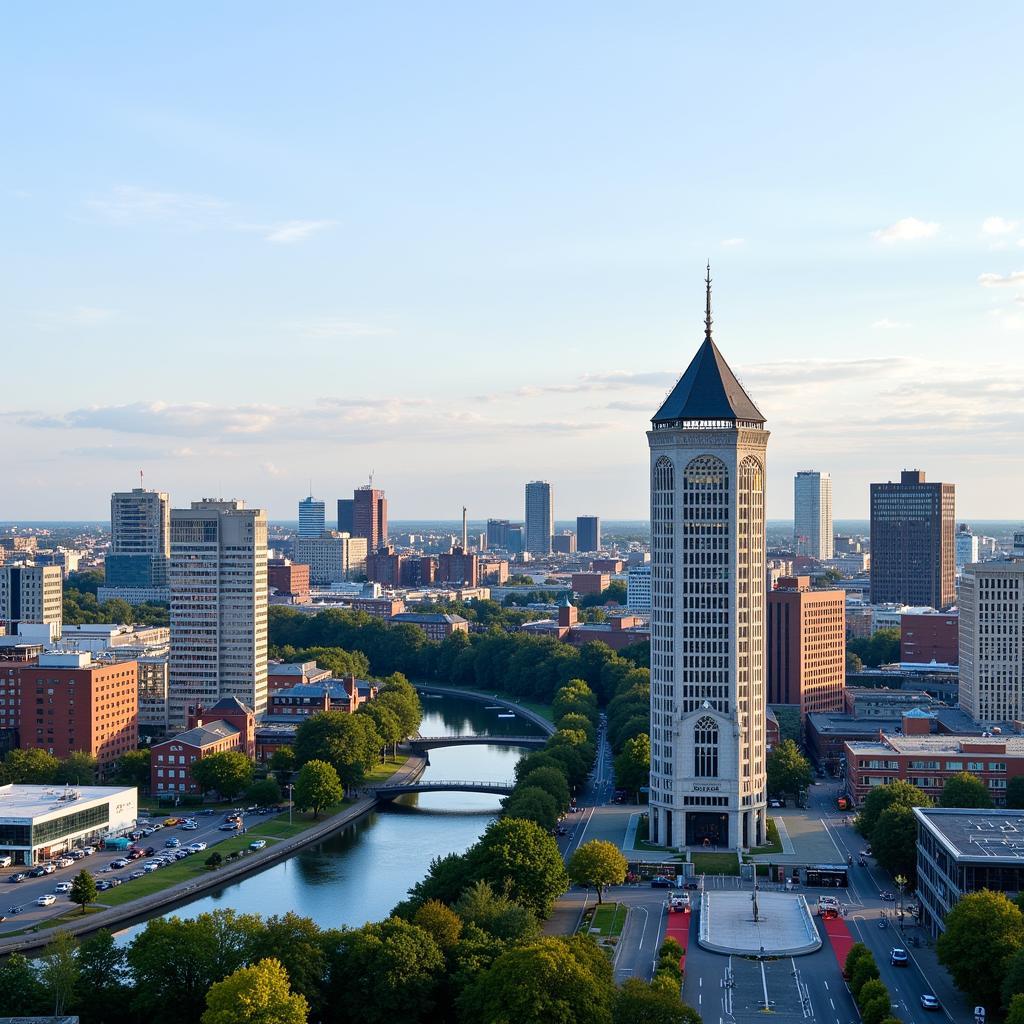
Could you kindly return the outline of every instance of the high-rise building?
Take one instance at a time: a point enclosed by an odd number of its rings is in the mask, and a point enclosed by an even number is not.
[[[105,587],[150,588],[167,586],[170,545],[169,516],[169,498],[167,493],[144,489],[140,487],[127,492],[114,492],[111,496],[111,548],[105,560]]]
[[[951,483],[926,483],[924,471],[902,471],[900,483],[872,483],[870,487],[871,507],[871,553],[870,590],[872,604],[897,603],[944,609],[956,601],[954,536],[955,490]]]
[[[317,499],[311,495],[299,501],[298,510],[298,537],[318,537],[322,535],[326,528],[325,502]]]
[[[267,518],[264,510],[245,508],[242,501],[206,499],[194,502],[189,509],[171,509],[170,621],[169,722],[174,728],[184,725],[190,706],[214,704],[223,697],[235,697],[259,714],[265,712],[267,695]]]
[[[353,534],[354,528],[354,499],[339,499],[337,502],[337,528],[339,533],[344,533]]]
[[[510,524],[507,529],[507,550],[513,554],[521,554],[525,548],[525,527],[521,524]]]
[[[972,531],[968,525],[962,523],[958,527],[955,537],[955,569],[958,574],[963,572],[965,566],[979,561],[979,538]]]
[[[807,470],[796,473],[794,484],[794,549],[796,554],[808,556],[818,560],[831,559],[833,555],[832,484],[829,473]]]
[[[367,570],[368,545],[365,538],[352,536],[333,531],[324,531],[321,535],[314,537],[296,537],[294,551],[295,560],[309,566],[309,583],[319,587],[330,586],[364,575]]]
[[[767,433],[764,420],[712,341],[710,279],[708,275],[705,339],[683,375],[653,418],[648,436],[650,455],[652,547],[651,638],[651,758],[650,839],[670,847],[707,845],[730,849],[759,845],[765,837],[766,786],[764,657],[765,631],[765,493]]]
[[[959,590],[959,704],[977,723],[1024,720],[1024,559],[1012,558],[965,566]]]
[[[558,554],[572,554],[577,552],[577,539],[575,534],[570,531],[566,531],[555,535],[552,537],[552,552]]]
[[[600,518],[594,515],[577,516],[576,522],[577,548],[578,552],[593,553],[601,551],[601,529]]]
[[[352,536],[366,538],[369,552],[373,554],[388,542],[388,525],[387,502],[384,492],[369,485],[356,488],[353,495],[353,521]]]
[[[799,705],[802,722],[811,713],[839,711],[843,708],[845,677],[845,592],[841,590],[811,590],[809,576],[782,577],[767,597],[767,699],[769,704]]]
[[[16,632],[19,623],[43,624],[50,626],[52,637],[60,637],[63,609],[63,574],[60,566],[34,566],[6,565],[0,567],[0,624],[10,633]]]
[[[627,592],[626,607],[631,611],[641,614],[649,614],[651,610],[651,567],[648,563],[631,567],[628,571],[627,578]]]
[[[510,524],[508,519],[488,519],[486,540],[488,550],[498,549],[507,550],[508,546],[508,533]]]
[[[459,583],[469,587],[477,587],[479,580],[478,556],[465,551],[460,548],[454,548],[451,552],[440,554],[437,559],[438,565],[436,577],[438,583],[445,584]]]
[[[533,481],[525,485],[525,535],[524,540],[525,550],[535,555],[548,556],[552,550],[552,538],[554,531],[553,497],[551,484],[545,481]]]

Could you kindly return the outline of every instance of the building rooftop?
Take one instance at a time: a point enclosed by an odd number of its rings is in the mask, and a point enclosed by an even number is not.
[[[447,623],[451,624],[467,622],[465,618],[456,614],[403,612],[392,616],[392,621],[416,623]]]
[[[119,794],[136,796],[135,787],[70,786],[40,785],[14,783],[0,786],[0,817],[30,818],[61,810],[82,802],[111,798]]]
[[[958,808],[914,808],[920,827],[929,831],[960,861],[989,862],[993,860],[1024,861],[1024,815],[1019,811],[1000,809],[987,810]]]
[[[874,742],[851,741],[849,745],[852,751],[859,754],[874,753],[900,753],[905,754],[924,753],[962,754],[967,755],[976,751],[986,755],[1004,752],[1008,755],[1024,757],[1024,735],[954,735],[941,733],[925,735],[886,735],[884,741]]]
[[[239,731],[236,727],[223,720],[217,720],[188,730],[172,737],[170,741],[201,747],[209,745],[231,736],[237,735]]]

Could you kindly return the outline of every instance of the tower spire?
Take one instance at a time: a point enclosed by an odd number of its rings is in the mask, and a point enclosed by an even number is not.
[[[712,338],[711,292],[710,263],[708,260],[706,279],[706,306],[705,329],[705,337],[709,342]]]

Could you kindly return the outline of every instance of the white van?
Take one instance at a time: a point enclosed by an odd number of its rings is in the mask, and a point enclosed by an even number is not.
[[[0,868],[7,868],[13,866],[13,857],[8,855],[0,856]]]

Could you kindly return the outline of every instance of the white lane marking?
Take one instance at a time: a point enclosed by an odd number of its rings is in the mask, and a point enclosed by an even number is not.
[[[823,982],[824,986],[826,989],[827,991],[829,988],[828,981],[823,979]]]
[[[836,1009],[835,1006],[834,1002],[830,997],[830,1003],[834,1011]]]
[[[634,909],[643,910],[645,915],[645,919],[641,935],[641,938],[637,948],[638,952],[642,950],[647,927],[649,920],[649,914],[647,908],[643,906],[640,906]]]

